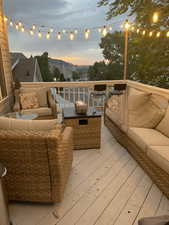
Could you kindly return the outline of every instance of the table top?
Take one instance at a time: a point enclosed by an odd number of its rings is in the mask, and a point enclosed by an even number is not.
[[[88,118],[101,117],[102,114],[100,114],[102,113],[93,108],[88,108],[87,114],[78,114],[75,112],[75,108],[73,107],[69,108],[64,108],[63,111],[63,115],[64,119],[68,119],[79,118]]]
[[[5,176],[6,172],[6,168],[0,163],[0,178],[4,176]]]
[[[6,117],[18,119],[27,120],[32,120],[37,118],[38,116],[38,114],[34,113],[25,113],[25,114],[17,112],[11,112],[13,113],[9,113],[5,115]]]

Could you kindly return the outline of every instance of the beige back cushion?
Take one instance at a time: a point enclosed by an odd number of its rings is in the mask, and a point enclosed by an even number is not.
[[[42,107],[48,107],[47,96],[47,94],[48,88],[21,88],[20,91],[21,95],[23,93],[27,93],[36,92],[37,94],[38,99],[39,103],[39,106]]]
[[[166,110],[157,105],[154,101],[150,99],[150,100],[145,103],[135,110],[133,110],[129,111],[128,118],[128,126],[131,127],[149,128],[155,128],[160,122],[163,118],[165,114]]]
[[[168,108],[164,118],[162,120],[158,125],[156,128],[156,130],[160,131],[160,132],[168,137],[169,137],[169,106]]]
[[[129,92],[128,103],[128,110],[134,110],[138,108],[146,102],[148,101],[151,94],[150,93],[146,93],[141,91],[139,91],[133,88],[130,88]]]
[[[9,118],[4,117],[0,117],[0,129],[5,130],[18,130],[35,131],[45,131],[57,129],[59,125],[57,119],[51,120],[25,120]]]

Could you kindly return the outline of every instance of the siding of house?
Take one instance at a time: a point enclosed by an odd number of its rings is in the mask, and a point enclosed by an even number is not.
[[[10,102],[13,100],[12,93],[12,87],[13,83],[12,78],[11,65],[9,51],[8,40],[7,33],[7,29],[4,21],[3,8],[3,0],[0,0],[0,46],[2,54],[2,57],[0,58],[3,69],[5,76],[6,89],[7,93],[7,97],[1,101],[0,102],[0,113],[5,111],[9,110],[10,106]]]

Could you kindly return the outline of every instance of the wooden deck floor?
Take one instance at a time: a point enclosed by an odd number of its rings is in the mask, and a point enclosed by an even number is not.
[[[50,205],[20,204],[10,204],[10,210],[11,218],[14,225],[81,225],[136,225],[139,218],[146,216],[169,214],[169,202],[156,186],[132,158],[123,147],[120,146],[110,134],[106,127],[103,127],[102,132],[102,147],[100,151],[96,150],[74,151],[74,159],[72,172],[66,191],[64,200],[62,204]]]

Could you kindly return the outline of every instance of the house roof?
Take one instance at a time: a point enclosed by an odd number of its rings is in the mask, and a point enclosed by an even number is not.
[[[32,57],[28,58],[30,59],[24,58],[26,59],[22,58],[19,59],[17,65],[16,63],[14,64],[15,66],[13,69],[13,74],[15,82],[16,80],[22,82],[33,82],[34,80],[34,76],[36,65],[36,59]]]

